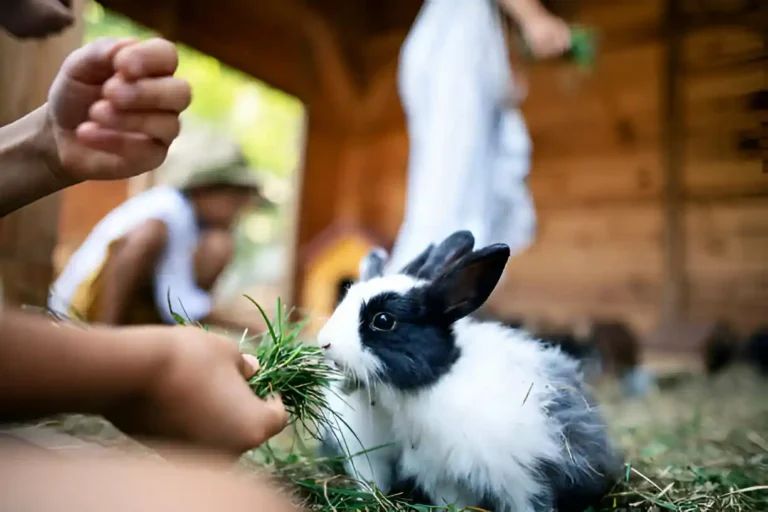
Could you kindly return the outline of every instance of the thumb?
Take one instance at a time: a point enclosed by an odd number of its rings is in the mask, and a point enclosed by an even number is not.
[[[242,354],[241,359],[238,366],[241,373],[245,379],[250,379],[256,374],[260,367],[258,358],[250,354]]]
[[[88,85],[101,85],[115,73],[113,58],[120,49],[136,43],[136,39],[130,38],[119,39],[115,38],[100,38],[80,48],[68,56],[62,66],[62,73],[72,80]]]

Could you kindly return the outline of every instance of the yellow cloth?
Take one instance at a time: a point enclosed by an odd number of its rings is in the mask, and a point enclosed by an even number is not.
[[[108,246],[105,257],[85,279],[78,285],[72,297],[67,314],[71,317],[90,323],[98,321],[102,305],[103,281],[103,270],[112,254],[115,242]],[[128,325],[155,324],[163,323],[162,319],[153,300],[139,300],[129,305],[124,323]]]

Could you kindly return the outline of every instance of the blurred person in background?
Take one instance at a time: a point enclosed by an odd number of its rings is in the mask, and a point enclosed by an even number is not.
[[[127,433],[148,440],[183,443],[199,450],[161,445],[176,456],[173,465],[124,455],[107,458],[68,457],[41,450],[0,431],[0,510],[135,510],[160,511],[168,510],[209,511],[255,507],[278,512],[296,510],[289,500],[259,478],[256,482],[235,478],[231,471],[231,458],[255,447],[284,428],[288,417],[279,399],[262,400],[254,396],[246,382],[257,370],[256,360],[241,355],[235,343],[193,327],[103,328],[84,329],[55,323],[39,315],[0,309],[0,424],[35,421],[59,413],[101,414]],[[0,128],[0,217],[63,188],[90,179],[120,179],[140,174],[160,165],[178,131],[178,115],[189,104],[189,84],[173,77],[178,60],[174,45],[158,38],[145,41],[99,39],[70,54],[50,90],[47,103],[20,120]],[[44,37],[60,31],[72,21],[50,23],[69,12],[68,3],[55,0],[6,0],[0,4],[0,27],[18,37]]]
[[[525,40],[535,58],[557,57],[570,49],[571,32],[566,23],[546,10],[537,0],[428,0],[424,4],[402,48],[399,72],[399,89],[406,115],[410,146],[405,214],[389,265],[392,270],[397,270],[416,257],[427,244],[436,243],[455,231],[465,229],[473,233],[478,247],[505,242],[515,254],[526,249],[534,237],[535,217],[533,202],[525,182],[529,170],[530,142],[523,118],[518,107],[525,95],[523,82],[511,72],[505,25],[506,16],[511,17],[520,27]]]
[[[157,172],[163,184],[132,197],[105,216],[71,257],[52,288],[48,307],[58,314],[110,325],[173,324],[177,315],[189,321],[233,329],[249,329],[253,335],[261,332],[266,327],[257,311],[251,318],[235,318],[226,312],[214,309],[212,291],[219,277],[231,262],[235,251],[234,229],[239,218],[252,205],[267,205],[256,176],[248,166],[238,144],[222,137],[217,138],[204,132],[183,132],[171,147],[167,161]]]

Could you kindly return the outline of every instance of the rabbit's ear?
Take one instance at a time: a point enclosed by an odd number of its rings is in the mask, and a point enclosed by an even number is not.
[[[428,287],[429,302],[439,307],[438,313],[451,323],[472,313],[485,303],[500,279],[510,256],[510,248],[504,244],[495,244],[465,256],[454,264],[440,273]]]
[[[451,264],[472,251],[475,241],[474,237],[470,231],[463,230],[455,232],[449,236],[438,246],[432,251],[427,260],[421,268],[417,277],[424,279],[432,279],[438,275],[443,269],[448,268]]]
[[[388,253],[382,248],[377,247],[371,250],[366,257],[361,260],[359,268],[360,281],[366,281],[383,275],[385,266],[388,259]]]
[[[413,260],[404,267],[398,272],[401,274],[407,275],[414,278],[418,277],[419,273],[424,265],[428,259],[434,248],[434,244],[431,244]]]

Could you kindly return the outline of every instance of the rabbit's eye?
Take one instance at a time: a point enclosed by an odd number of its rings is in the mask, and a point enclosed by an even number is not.
[[[370,326],[375,330],[384,331],[388,331],[392,330],[395,326],[396,322],[394,317],[387,313],[377,313],[372,320]]]

